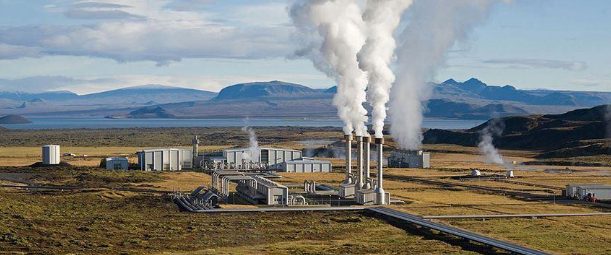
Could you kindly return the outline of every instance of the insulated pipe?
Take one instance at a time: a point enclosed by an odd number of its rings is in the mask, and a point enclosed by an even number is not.
[[[375,189],[376,197],[376,204],[378,205],[382,205],[387,204],[384,188],[383,190],[383,149],[384,139],[382,138],[375,138],[375,143],[377,146],[377,156],[378,172],[377,177],[378,181],[376,191]]]
[[[352,134],[345,135],[346,150],[345,148],[346,156],[346,178],[344,182],[344,184],[351,184],[352,182],[351,176],[352,160],[351,154],[352,144]]]
[[[363,171],[363,137],[361,136],[356,136],[357,146],[357,177],[356,188],[357,190],[362,188],[364,184]]]
[[[372,188],[370,184],[372,184],[368,181],[370,178],[370,151],[371,137],[368,136],[363,138],[364,152],[364,168],[365,174],[363,189],[370,189]]]

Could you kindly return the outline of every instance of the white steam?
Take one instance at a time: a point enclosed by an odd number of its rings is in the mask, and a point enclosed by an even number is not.
[[[395,76],[389,66],[393,56],[397,44],[392,34],[399,24],[403,13],[412,3],[412,0],[368,0],[367,4],[363,17],[366,24],[366,43],[359,53],[358,57],[359,65],[362,70],[366,71],[369,77],[368,92],[368,100],[373,109],[372,114],[372,122],[375,133],[375,137],[381,138],[383,135],[384,122],[387,116],[386,109],[386,105],[390,98],[390,91],[392,84],[395,80]]]
[[[418,0],[412,5],[408,23],[403,33],[401,43],[397,55],[397,80],[392,88],[390,105],[391,134],[401,148],[414,150],[421,148],[424,102],[429,99],[432,93],[432,87],[425,83],[432,79],[438,67],[444,64],[447,51],[457,43],[466,39],[475,26],[481,23],[487,15],[492,4],[501,0]]]
[[[312,60],[316,68],[324,72],[330,77],[334,78],[337,84],[337,92],[332,103],[338,108],[338,114],[344,123],[344,133],[349,134],[354,131],[358,135],[362,136],[367,134],[365,123],[367,119],[367,111],[363,105],[366,99],[367,75],[358,67],[357,54],[365,43],[365,36],[363,35],[364,25],[361,15],[361,9],[355,0],[299,0],[290,7],[290,15],[298,31],[297,39],[302,43],[301,50],[295,53],[299,56],[307,56]]]
[[[256,134],[252,128],[248,126],[243,127],[241,130],[249,135],[249,142],[248,153],[243,153],[242,156],[243,159],[252,161],[252,160],[256,159],[258,160],[260,156],[260,150]]]
[[[504,129],[504,124],[498,117],[489,121],[487,126],[480,132],[480,141],[478,145],[479,152],[484,156],[486,163],[492,163],[500,165],[504,165],[504,161],[502,157],[498,151],[493,144],[493,137],[501,135]]]

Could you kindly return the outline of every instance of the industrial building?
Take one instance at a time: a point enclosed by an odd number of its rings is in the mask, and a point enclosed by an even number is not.
[[[111,158],[106,158],[105,163],[106,161],[106,169],[109,170],[128,170],[129,166],[128,158],[124,157],[109,157]]]
[[[236,149],[228,149],[223,151],[223,157],[225,158],[228,165],[233,166],[237,169],[244,169],[248,163],[253,163],[263,165],[268,169],[278,170],[282,170],[282,163],[302,158],[302,152],[298,150],[270,148],[258,148],[254,154],[249,148],[238,148]]]
[[[331,172],[332,166],[331,162],[311,159],[305,158],[300,159],[287,161],[282,164],[281,172],[294,173],[310,173],[323,172],[327,173]]]
[[[164,148],[159,148],[157,149],[148,149],[137,152],[138,158],[138,169],[145,171],[179,171],[185,169],[193,169],[193,152],[188,149]]]
[[[602,185],[598,184],[571,184],[567,185],[566,184],[566,188],[565,195],[568,197],[577,199],[582,200],[586,199],[589,195],[599,200],[611,200],[611,186]]]
[[[60,156],[61,154],[59,145],[45,145],[43,146],[42,147],[42,163],[45,165],[55,165],[60,164]]]
[[[430,168],[430,153],[422,151],[423,150],[418,151],[406,150],[399,150],[391,153],[391,155],[388,159],[388,167],[393,168]]]
[[[213,190],[217,190],[221,197],[225,198],[229,196],[229,183],[233,182],[237,183],[236,191],[239,196],[254,204],[279,205],[289,205],[289,200],[288,187],[277,183],[257,175],[242,172],[226,170],[217,170],[212,173],[212,184]]]

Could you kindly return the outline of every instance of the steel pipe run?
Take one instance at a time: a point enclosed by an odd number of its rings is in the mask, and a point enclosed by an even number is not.
[[[351,153],[352,145],[352,134],[348,134],[343,138],[345,138],[345,142],[346,146],[345,150],[346,154],[346,178],[344,182],[344,184],[351,184],[352,182],[351,174],[352,162],[352,157]]]
[[[386,200],[386,194],[383,188],[383,150],[384,138],[375,138],[375,143],[377,146],[377,166],[378,170],[377,177],[378,181],[377,182],[377,188],[375,189],[376,199],[375,203],[378,205],[383,205],[388,203],[389,202],[384,200]]]
[[[363,189],[371,189],[371,182],[369,181],[371,177],[370,174],[370,157],[371,137],[368,136],[363,138],[364,152],[364,172],[365,170],[364,177],[365,175]]]
[[[356,189],[358,190],[362,188],[364,184],[363,171],[363,137],[361,136],[356,136],[357,146],[357,172]]]

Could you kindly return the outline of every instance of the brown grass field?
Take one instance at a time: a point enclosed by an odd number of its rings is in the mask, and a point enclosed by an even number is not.
[[[25,167],[40,160],[41,149],[35,145],[38,134],[21,145],[10,141],[0,146],[0,184],[37,184],[68,185],[85,188],[78,191],[35,192],[16,189],[0,188],[0,244],[0,254],[383,254],[475,254],[474,250],[442,237],[398,227],[360,213],[275,213],[204,215],[179,212],[166,196],[148,193],[140,190],[175,191],[188,191],[202,185],[210,185],[210,175],[197,172],[148,173],[133,171],[104,171],[96,168],[102,158],[110,156],[127,156],[135,163],[134,152],[151,146],[151,140],[137,144],[118,144],[106,138],[115,136],[111,133],[97,134],[106,144],[94,143],[95,147],[88,146],[79,138],[62,145],[62,151],[89,157],[68,157],[63,160],[77,167],[59,168],[37,168]],[[475,148],[452,145],[424,145],[432,154],[432,169],[386,169],[385,189],[394,198],[406,203],[389,207],[418,215],[438,215],[611,212],[611,208],[561,199],[561,189],[569,183],[591,183],[611,185],[611,167],[568,167],[572,172],[556,171],[567,169],[563,166],[540,165],[532,166],[519,164],[533,161],[538,152],[526,151],[501,151],[507,162],[517,161],[513,167],[515,178],[503,182],[483,179],[461,180],[456,178],[469,175],[473,168],[480,169],[483,175],[505,174],[506,167],[484,163]],[[611,254],[611,216],[592,216],[588,217],[524,218],[478,220],[442,220],[443,223],[556,254]],[[336,141],[339,134],[330,129],[316,130],[267,129],[259,128],[258,132],[262,138],[261,145],[294,148],[307,148],[301,141],[312,139]],[[343,159],[328,159],[334,163],[334,172],[308,174],[284,173],[277,181],[284,184],[302,184],[305,179],[337,186],[344,180]],[[208,151],[243,145],[244,136],[232,128],[223,135],[218,129],[201,130],[209,139],[201,149]],[[189,136],[179,136],[178,131],[162,129],[159,137],[181,142],[165,145],[188,148]],[[512,193],[554,197],[559,200],[529,200]],[[61,140],[62,135],[74,135],[74,131],[44,132]],[[143,136],[155,140],[154,130],[147,130]],[[25,137],[27,132],[10,133],[10,137]],[[224,208],[240,208],[253,206],[223,205]],[[41,140],[40,144],[62,142]],[[116,188],[126,188],[133,191],[117,191]],[[378,235],[384,236],[381,240],[373,239]]]

